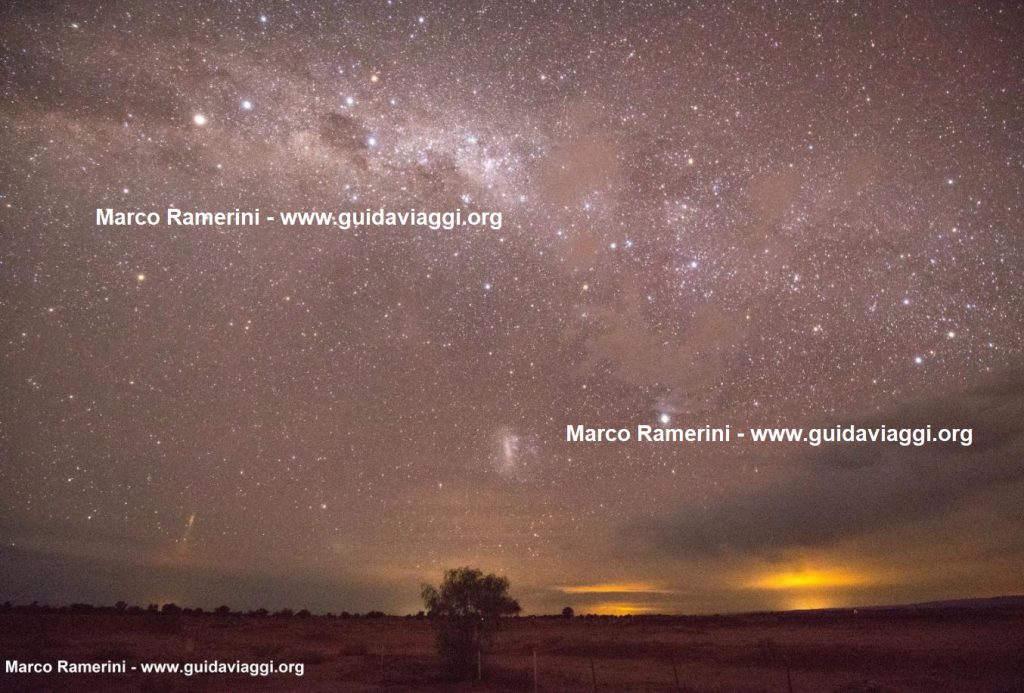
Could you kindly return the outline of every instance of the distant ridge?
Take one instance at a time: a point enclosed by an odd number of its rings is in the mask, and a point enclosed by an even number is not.
[[[1016,608],[1024,608],[1024,595],[1009,595],[984,598],[970,598],[943,600],[904,604],[881,605],[840,609],[834,609],[844,611],[855,610],[864,611],[902,609],[906,610],[917,609],[923,610],[934,609],[961,609],[978,610]]]

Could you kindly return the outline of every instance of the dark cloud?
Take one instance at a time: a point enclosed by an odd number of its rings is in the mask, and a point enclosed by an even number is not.
[[[345,153],[360,153],[367,149],[366,139],[368,134],[359,122],[350,115],[337,112],[329,112],[320,117],[320,134],[325,143]]]
[[[708,508],[691,508],[632,526],[630,540],[639,537],[660,552],[711,554],[724,553],[769,554],[792,547],[817,547],[902,523],[945,514],[971,500],[983,502],[985,490],[1024,480],[1024,371],[1013,370],[980,386],[915,400],[893,411],[839,424],[860,426],[973,428],[973,445],[968,448],[955,444],[905,448],[891,444],[827,444],[802,456],[793,472],[763,491],[727,496]]]
[[[162,564],[158,562],[71,555],[59,552],[44,552],[2,547],[0,551],[0,580],[4,585],[4,598],[19,603],[38,601],[55,605],[76,602],[111,605],[118,601],[139,604],[175,602],[183,606],[213,606],[224,604],[240,609],[261,607],[270,609],[297,608],[310,604],[331,604],[333,608],[357,611],[365,604],[383,600],[393,603],[410,603],[409,596],[401,585],[390,584],[377,577],[371,579],[350,575],[336,575],[333,580],[271,572],[267,570],[234,570],[189,564]]]

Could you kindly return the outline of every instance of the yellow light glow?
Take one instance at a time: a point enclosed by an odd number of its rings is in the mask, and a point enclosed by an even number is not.
[[[773,573],[762,576],[747,583],[748,587],[756,589],[777,590],[786,590],[807,589],[831,587],[846,587],[864,585],[873,581],[869,576],[842,569],[808,569]]]
[[[598,615],[620,616],[644,614],[654,612],[653,608],[639,603],[616,601],[598,603],[586,609],[587,613]]]
[[[653,593],[660,594],[669,592],[649,583],[639,582],[623,582],[621,583],[601,583],[589,585],[567,586],[558,588],[565,594],[615,594],[638,593]]]
[[[838,603],[824,595],[806,595],[794,597],[788,601],[787,608],[791,610],[807,610],[826,609],[835,607]]]

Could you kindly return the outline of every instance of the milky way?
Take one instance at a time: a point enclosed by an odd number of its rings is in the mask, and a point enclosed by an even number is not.
[[[527,611],[719,611],[971,596],[1022,591],[1024,269],[1021,8],[1012,3],[789,3],[759,7],[753,3],[326,4],[294,3],[13,3],[2,9],[0,229],[0,532],[4,599],[344,609],[416,610],[419,583],[465,563],[507,574]],[[974,425],[974,448],[811,448],[742,443],[663,446],[566,444],[565,425],[830,425],[848,423]],[[199,210],[465,209],[502,211],[502,229],[214,227],[96,227],[95,209],[162,210],[170,206]],[[822,574],[820,590],[793,590],[765,576]]]

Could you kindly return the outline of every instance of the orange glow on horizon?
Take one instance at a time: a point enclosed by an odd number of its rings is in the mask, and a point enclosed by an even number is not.
[[[824,595],[811,594],[813,595],[798,596],[789,600],[786,607],[791,610],[812,610],[833,608],[839,605],[837,602]]]
[[[584,613],[609,616],[621,616],[645,614],[655,612],[654,608],[639,603],[618,601],[612,601],[598,603],[586,609]]]
[[[871,576],[845,569],[833,568],[831,569],[802,569],[771,573],[762,576],[746,583],[747,588],[770,590],[788,590],[859,586],[872,583],[876,580]]]

